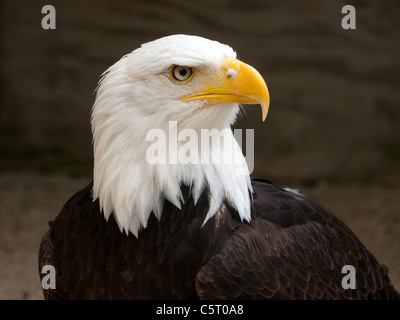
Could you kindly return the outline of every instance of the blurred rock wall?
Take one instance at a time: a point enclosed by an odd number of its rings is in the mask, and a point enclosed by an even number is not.
[[[347,1],[310,0],[306,1],[207,0],[199,1],[174,0],[140,1],[117,0],[109,1],[57,1],[1,0],[0,170],[91,170],[92,162],[91,135],[89,121],[94,92],[100,74],[122,56],[144,43],[159,37],[176,33],[196,34],[229,44],[237,51],[240,58],[258,69],[263,75],[270,89],[271,99],[270,113],[265,123],[261,123],[261,112],[258,107],[250,106],[237,127],[255,129],[255,173],[275,177],[287,177],[303,179],[355,179],[400,177],[400,0],[368,0],[352,2],[356,9],[356,30],[344,30],[341,26],[342,15],[341,10]],[[41,28],[42,6],[52,4],[56,10],[56,30],[45,30]]]

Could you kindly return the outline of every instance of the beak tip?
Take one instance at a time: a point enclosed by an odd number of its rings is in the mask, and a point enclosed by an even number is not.
[[[263,114],[262,117],[262,122],[265,122],[266,118],[266,114]]]
[[[268,103],[265,104],[261,104],[262,112],[262,120],[264,123],[267,116],[269,109],[269,100]]]

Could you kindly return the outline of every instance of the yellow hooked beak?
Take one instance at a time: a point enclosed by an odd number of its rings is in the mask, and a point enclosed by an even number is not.
[[[197,92],[193,94],[181,97],[180,100],[184,101],[199,100],[204,100],[204,107],[225,103],[233,103],[260,104],[262,109],[262,120],[265,121],[269,108],[270,99],[268,89],[263,78],[257,70],[249,65],[242,62],[236,59],[230,58],[223,58],[223,63],[220,71],[216,73],[212,79],[207,79],[205,86]]]

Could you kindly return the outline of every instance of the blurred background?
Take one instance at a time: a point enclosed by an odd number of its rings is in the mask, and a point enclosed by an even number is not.
[[[47,229],[47,221],[54,219],[67,199],[91,181],[92,159],[90,112],[95,97],[94,93],[100,74],[121,57],[144,43],[163,36],[177,33],[194,34],[228,44],[236,50],[240,59],[258,69],[265,79],[271,94],[270,112],[264,124],[259,107],[249,106],[242,118],[235,127],[255,129],[255,166],[253,175],[266,177],[280,185],[293,187],[321,203],[348,224],[375,256],[390,268],[390,275],[396,287],[400,288],[400,0],[374,0],[341,1],[203,0],[199,2],[183,0],[151,1],[106,0],[58,1],[1,0],[0,27],[0,299],[42,299],[37,266],[37,253],[41,237]],[[356,8],[356,30],[344,30],[341,25],[342,7],[350,3]],[[51,4],[56,8],[56,30],[44,30],[41,25],[43,17],[42,6]]]

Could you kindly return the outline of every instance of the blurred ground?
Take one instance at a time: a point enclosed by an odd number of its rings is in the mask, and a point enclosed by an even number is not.
[[[73,176],[62,173],[57,174],[27,173],[2,173],[0,177],[0,258],[1,263],[0,274],[0,299],[42,299],[41,286],[39,279],[37,263],[37,255],[41,237],[48,228],[47,222],[55,217],[68,198],[90,182],[90,176]],[[396,288],[400,290],[400,217],[399,213],[400,203],[400,187],[368,184],[363,185],[359,184],[331,185],[325,182],[321,182],[313,186],[303,186],[299,184],[290,184],[291,187],[299,188],[303,193],[318,201],[335,213],[339,218],[346,222],[381,263],[386,264],[390,270],[390,276]]]

